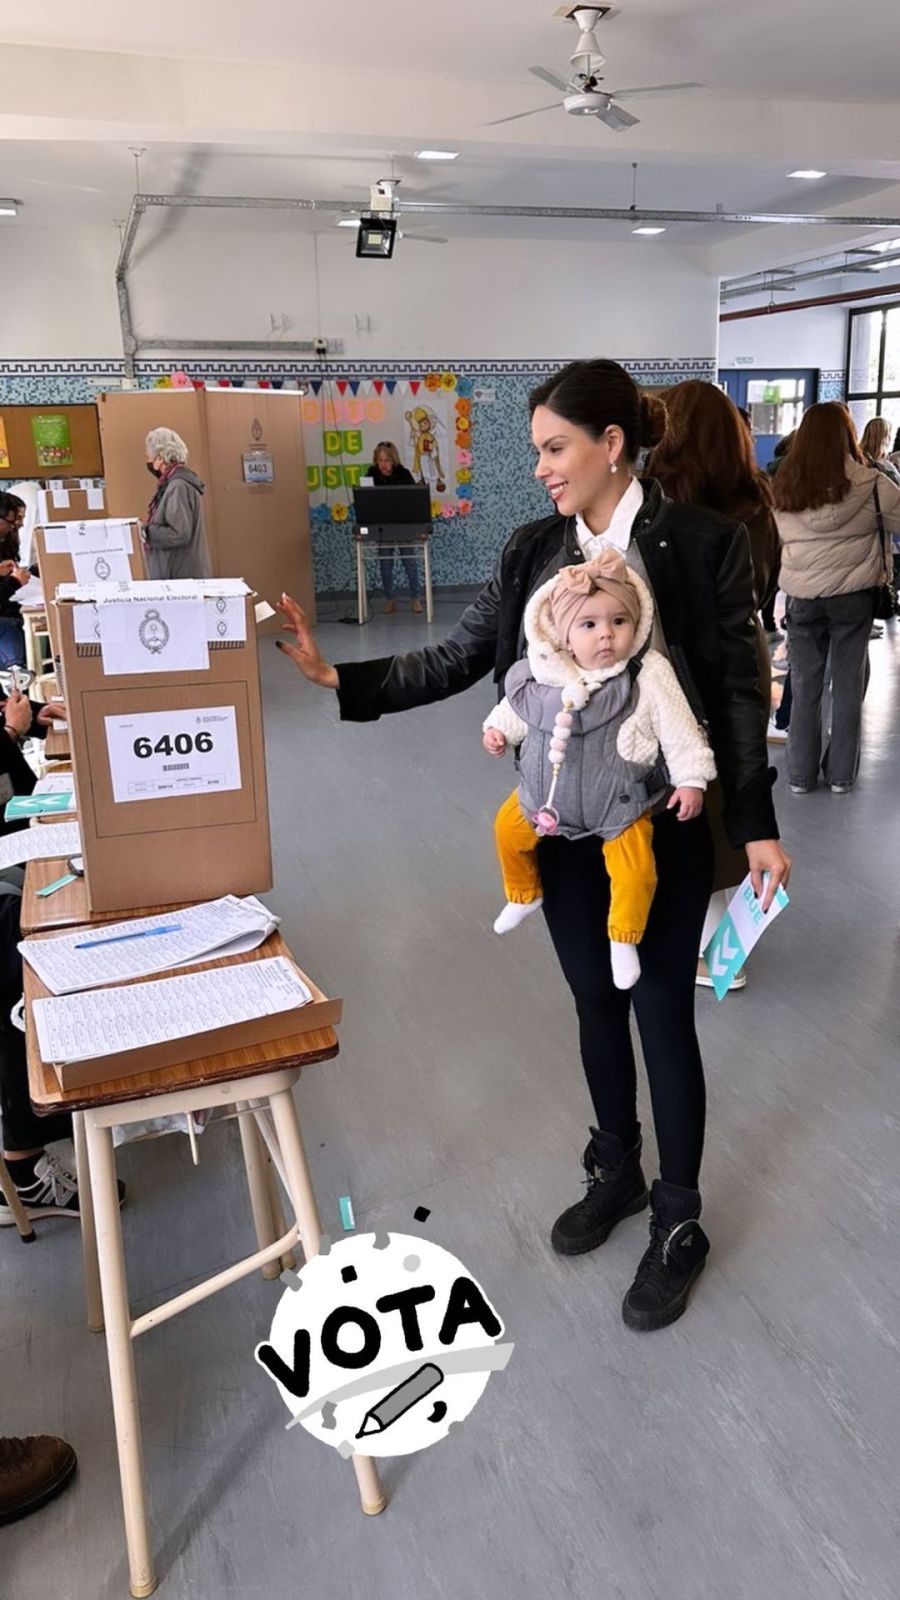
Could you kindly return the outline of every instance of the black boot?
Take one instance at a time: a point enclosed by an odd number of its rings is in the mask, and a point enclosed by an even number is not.
[[[651,1203],[650,1244],[639,1265],[634,1281],[623,1302],[623,1317],[627,1326],[638,1331],[651,1331],[665,1327],[677,1320],[686,1308],[691,1288],[703,1269],[710,1247],[709,1241],[698,1221],[701,1205],[699,1192],[655,1180],[652,1186]]]
[[[558,1253],[572,1255],[588,1252],[602,1244],[619,1221],[644,1209],[649,1197],[640,1162],[641,1145],[640,1132],[633,1147],[627,1150],[617,1137],[592,1128],[590,1140],[582,1156],[588,1190],[581,1200],[566,1210],[557,1220],[552,1230],[551,1244]]]

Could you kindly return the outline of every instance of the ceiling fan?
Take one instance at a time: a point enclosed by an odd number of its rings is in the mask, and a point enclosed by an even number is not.
[[[593,116],[615,131],[622,132],[638,124],[640,119],[621,106],[620,101],[653,95],[677,93],[704,87],[701,83],[692,82],[633,87],[618,90],[606,89],[600,70],[606,63],[594,31],[597,23],[608,11],[609,7],[578,7],[566,15],[568,20],[574,21],[580,29],[579,39],[571,59],[573,74],[569,81],[542,67],[529,68],[530,73],[560,91],[564,96],[562,105],[567,114],[575,116]],[[484,126],[495,126],[558,108],[559,101],[530,110],[493,120]]]

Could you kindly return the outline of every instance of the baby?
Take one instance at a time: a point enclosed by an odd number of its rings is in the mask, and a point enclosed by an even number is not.
[[[601,837],[611,893],[608,927],[614,984],[629,990],[641,975],[638,947],[645,930],[656,885],[651,810],[670,783],[675,787],[668,804],[683,822],[699,816],[707,783],[716,776],[712,752],[666,657],[647,646],[654,618],[650,589],[616,551],[607,549],[591,562],[565,568],[533,594],[524,615],[528,653],[505,676],[505,697],[484,722],[483,747],[499,757],[509,745],[518,746],[520,784],[496,814],[495,833],[507,904],[493,925],[498,935],[510,931],[543,903],[537,857],[538,838],[555,834],[574,840],[591,834]],[[543,804],[548,764],[553,778]]]

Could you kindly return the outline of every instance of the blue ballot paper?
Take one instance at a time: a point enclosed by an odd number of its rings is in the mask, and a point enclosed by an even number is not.
[[[780,887],[768,912],[764,914],[748,875],[730,900],[725,914],[702,955],[706,962],[717,1000],[721,1001],[729,990],[735,977],[751,951],[767,929],[790,903],[788,895]]]
[[[5,820],[10,821],[42,815],[60,814],[75,811],[74,789],[66,791],[14,796],[8,801],[5,810]]]

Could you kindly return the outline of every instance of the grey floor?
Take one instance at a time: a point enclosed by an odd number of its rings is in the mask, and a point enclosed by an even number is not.
[[[754,954],[749,988],[719,1006],[709,993],[698,996],[711,1099],[703,1194],[714,1253],[688,1315],[675,1329],[645,1337],[625,1330],[618,1307],[645,1242],[646,1219],[630,1219],[595,1256],[559,1261],[546,1242],[552,1216],[579,1193],[577,1158],[588,1117],[571,1007],[539,918],[503,941],[489,930],[499,902],[489,823],[511,773],[481,753],[479,731],[490,689],[374,726],[339,726],[334,697],[308,688],[265,646],[266,713],[277,888],[272,897],[294,950],[325,987],[347,999],[340,1060],[310,1071],[299,1088],[301,1116],[326,1227],[339,1234],[338,1196],[352,1195],[358,1226],[416,1230],[414,1207],[432,1208],[425,1231],[468,1263],[498,1305],[517,1352],[458,1434],[420,1455],[385,1465],[391,1505],[378,1520],[359,1515],[350,1468],[299,1430],[287,1433],[277,1392],[252,1361],[281,1289],[254,1278],[142,1339],[137,1354],[161,1593],[171,1600],[302,1595],[314,1600],[546,1600],[896,1600],[900,1567],[900,1384],[898,856],[900,852],[900,630],[874,645],[862,779],[850,797],[779,795],[784,834],[797,859],[793,905]],[[99,1600],[128,1594],[103,1341],[84,1329],[77,1231],[57,1222],[26,1251],[8,1230],[0,1239],[0,1426],[3,1432],[60,1431],[78,1446],[77,1485],[39,1516],[0,1532],[0,1591],[7,1600]],[[206,1134],[198,1173],[180,1137],[122,1152],[130,1196],[124,1219],[133,1305],[140,1310],[250,1247],[237,1133],[228,1126]],[[423,619],[400,615],[365,628],[322,627],[322,646],[336,658],[386,653],[425,638]],[[434,638],[456,609],[439,605]]]

